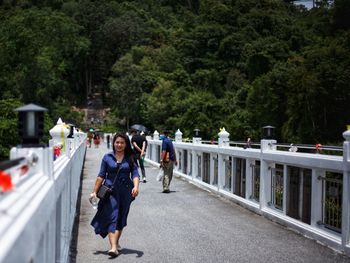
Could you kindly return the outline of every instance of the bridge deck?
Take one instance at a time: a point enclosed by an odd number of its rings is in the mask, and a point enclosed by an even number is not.
[[[115,260],[119,262],[333,262],[350,262],[350,258],[339,254],[328,248],[308,239],[226,200],[194,186],[183,180],[176,178],[172,181],[170,194],[161,193],[161,183],[156,181],[157,168],[147,166],[146,174],[149,182],[140,184],[140,195],[133,203],[129,214],[128,225],[124,230],[121,240],[122,252]],[[71,260],[75,262],[111,262],[107,252],[109,248],[108,239],[102,239],[94,234],[90,222],[95,212],[89,204],[88,199],[100,166],[100,161],[103,155],[107,150],[104,144],[97,149],[88,147],[85,164],[77,244],[77,256]]]

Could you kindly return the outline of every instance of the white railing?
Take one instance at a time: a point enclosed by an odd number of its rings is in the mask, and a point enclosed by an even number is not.
[[[20,161],[16,166],[5,170],[6,174],[10,176],[14,185],[12,190],[0,194],[0,262],[12,263],[23,262],[69,262],[69,249],[77,202],[82,169],[86,150],[86,133],[77,133],[73,139],[63,139],[64,150],[54,159],[53,147],[23,148],[13,148],[10,153],[10,159],[19,159]],[[54,144],[51,140],[50,145]]]
[[[336,156],[284,151],[277,150],[276,140],[262,140],[260,149],[236,147],[229,146],[228,138],[217,145],[202,144],[200,138],[191,143],[182,142],[178,136],[174,142],[179,164],[175,169],[175,173],[193,183],[229,198],[246,208],[297,231],[326,245],[350,255],[350,245],[349,241],[350,231],[350,197],[349,193],[350,187],[350,131],[346,131],[343,135],[346,140],[343,146],[343,156]],[[155,139],[148,138],[148,145],[146,160],[152,164],[159,166],[160,153],[162,141],[158,139],[158,133]]]

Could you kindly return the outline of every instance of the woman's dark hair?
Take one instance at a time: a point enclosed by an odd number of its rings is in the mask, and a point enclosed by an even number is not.
[[[133,149],[132,151],[131,144],[129,138],[126,134],[122,133],[117,133],[113,138],[112,146],[114,154],[115,152],[115,145],[114,147],[115,142],[118,137],[123,138],[126,144],[126,147],[124,152],[125,156],[125,157],[128,161],[131,168],[132,167],[131,164],[135,163],[134,154]]]
[[[133,151],[131,147],[131,144],[129,138],[126,134],[122,133],[117,133],[113,138],[113,143],[112,141],[113,149],[114,154],[115,152],[115,145],[114,147],[115,142],[118,137],[123,138],[126,144],[125,153],[124,151],[125,156],[126,156],[130,157],[129,156],[133,155]]]

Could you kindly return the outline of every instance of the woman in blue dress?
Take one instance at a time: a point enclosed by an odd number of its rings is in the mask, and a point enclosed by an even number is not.
[[[113,139],[113,152],[105,154],[102,160],[100,171],[97,177],[93,191],[90,195],[90,198],[96,198],[96,194],[105,179],[104,184],[110,187],[113,183],[113,189],[111,195],[105,200],[100,200],[98,204],[98,209],[96,214],[91,223],[95,230],[95,233],[100,235],[104,238],[108,235],[111,248],[108,252],[109,256],[116,257],[118,254],[120,249],[119,242],[123,229],[127,224],[127,219],[131,203],[139,193],[139,179],[138,168],[134,160],[128,136],[124,134],[116,134]]]

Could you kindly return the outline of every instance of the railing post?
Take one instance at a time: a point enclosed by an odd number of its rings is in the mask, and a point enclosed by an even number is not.
[[[269,197],[271,193],[271,177],[270,175],[271,171],[271,167],[270,167],[268,162],[264,160],[264,152],[272,150],[276,150],[276,145],[277,141],[276,140],[268,139],[262,139],[261,142],[261,157],[260,164],[261,162],[260,173],[260,188],[259,197],[260,209],[261,209],[265,208],[270,200],[269,201]]]
[[[69,134],[66,138],[66,153],[68,158],[71,158],[73,154],[75,148],[74,143],[74,130],[72,130],[73,133],[70,137],[70,132]],[[67,126],[70,128],[72,127]]]
[[[175,142],[182,142],[182,137],[183,133],[178,129],[175,134]]]
[[[178,165],[174,167],[175,170],[180,171],[182,170],[180,168],[183,162],[183,152],[177,148],[175,144],[175,150],[177,158],[178,164]],[[178,129],[175,133],[175,143],[181,143],[182,141],[182,132]]]
[[[201,144],[200,130],[199,129],[195,129],[194,131],[193,140],[193,144]]]
[[[223,189],[224,185],[225,169],[224,159],[224,155],[220,154],[218,154],[218,190]]]
[[[246,159],[246,183],[245,187],[246,193],[246,199],[250,199],[250,198],[253,194],[253,186],[252,188],[253,182],[253,171],[252,173],[253,168],[252,168],[255,163],[254,160],[250,159]]]
[[[210,165],[209,178],[210,176],[209,181],[209,182],[212,186],[214,182],[214,176],[215,172],[214,168],[215,170],[214,163],[214,158],[216,157],[215,154],[211,153],[210,154]]]
[[[197,152],[196,150],[192,150],[192,178],[196,178],[198,175],[198,159]],[[193,144],[201,144],[200,130],[195,128],[194,133],[192,140]]]
[[[152,159],[151,152],[153,152],[153,148],[151,151],[151,149],[153,146],[153,144],[150,144],[148,143],[146,152],[146,158],[151,159]],[[147,135],[146,138],[147,142],[150,142],[148,141],[152,140],[152,137],[149,135]],[[112,144],[112,139],[111,142]]]
[[[311,214],[310,225],[316,228],[319,227],[318,222],[323,219],[322,218],[322,209],[323,211],[322,202],[322,194],[323,190],[322,185],[322,180],[317,179],[320,177],[324,177],[324,171],[317,169],[312,169],[311,196]]]
[[[65,124],[63,122],[61,118],[59,118],[56,124],[49,132],[52,138],[49,142],[49,146],[52,147],[54,147],[60,145],[61,149],[60,150],[61,155],[66,152],[67,145],[66,144],[66,139],[69,133],[69,131]]]
[[[348,245],[350,237],[349,238],[350,232],[349,226],[350,222],[350,199],[349,201],[350,196],[349,192],[350,188],[350,137],[350,130],[348,130],[343,133],[343,137],[345,138],[345,142],[343,144],[343,165],[344,169],[343,174],[343,187],[342,210],[342,244],[344,248]]]
[[[67,157],[70,158],[72,157],[72,153],[74,152],[74,138],[66,138],[66,142],[67,148],[66,146],[67,150],[66,148]]]
[[[218,154],[218,189],[223,189],[225,184],[225,156],[221,154]],[[218,142],[218,146],[221,147],[229,146],[229,136],[230,134],[224,129],[226,128],[222,128],[218,134],[219,138]]]
[[[157,159],[157,149],[158,145],[156,144],[152,144],[152,161],[155,161],[156,163]],[[156,129],[153,134],[153,140],[159,140],[159,133]]]
[[[191,174],[193,179],[197,177],[198,173],[198,162],[197,151],[193,150],[192,151],[192,174]]]
[[[219,147],[229,146],[229,136],[230,134],[224,129],[226,128],[222,128],[218,134],[219,137],[218,144]]]
[[[156,129],[153,134],[153,140],[159,140],[159,133]]]

